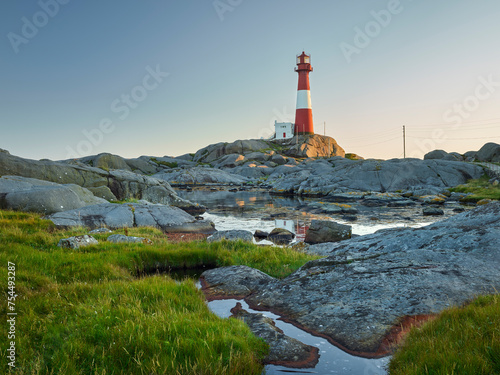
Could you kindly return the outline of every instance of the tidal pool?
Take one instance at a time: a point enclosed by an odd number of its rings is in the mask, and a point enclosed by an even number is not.
[[[387,357],[376,359],[369,359],[353,356],[343,351],[330,343],[324,338],[315,336],[300,329],[289,323],[279,320],[279,316],[269,312],[256,311],[249,308],[248,304],[242,300],[229,299],[227,300],[217,300],[208,303],[209,308],[220,317],[227,318],[231,315],[230,311],[239,302],[246,311],[253,313],[260,313],[272,319],[275,323],[285,334],[298,340],[308,345],[318,347],[320,356],[319,361],[314,368],[298,369],[272,365],[266,365],[263,375],[294,374],[312,374],[329,375],[333,374],[344,375],[348,374],[355,375],[380,375],[387,374],[386,368],[391,357]]]

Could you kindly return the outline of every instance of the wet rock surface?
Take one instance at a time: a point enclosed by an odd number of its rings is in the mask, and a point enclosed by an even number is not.
[[[231,310],[234,318],[242,319],[256,336],[262,338],[270,347],[270,351],[268,355],[264,360],[264,364],[272,364],[295,368],[303,368],[314,367],[318,360],[319,356],[319,352],[318,348],[306,345],[299,341],[284,334],[282,330],[276,327],[273,320],[261,314],[250,313],[243,309],[239,302],[236,307]]]
[[[393,332],[393,328],[409,316],[423,316],[440,312],[451,305],[460,305],[479,294],[492,293],[500,287],[500,202],[494,202],[419,229],[401,228],[380,231],[374,234],[359,237],[346,241],[325,246],[322,251],[328,257],[309,262],[285,279],[279,280],[247,267],[236,267],[211,270],[202,274],[204,290],[212,299],[237,295],[245,300],[254,309],[269,310],[281,315],[302,328],[326,337],[335,344],[359,355],[374,356],[387,354],[391,349],[387,337]]]

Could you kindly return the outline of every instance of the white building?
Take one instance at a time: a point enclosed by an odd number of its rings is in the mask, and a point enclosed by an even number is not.
[[[275,139],[277,140],[281,140],[293,138],[294,134],[294,124],[290,122],[280,123],[279,124],[276,120],[275,123],[275,132],[276,136]]]
[[[281,229],[285,229],[295,234],[296,233],[295,226],[295,222],[292,220],[275,219],[275,227]]]

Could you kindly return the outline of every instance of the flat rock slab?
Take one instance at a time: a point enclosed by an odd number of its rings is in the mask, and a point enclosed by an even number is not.
[[[78,248],[86,247],[92,245],[97,245],[98,241],[93,237],[88,235],[80,235],[82,236],[78,236],[70,237],[65,239],[61,239],[58,244],[59,247],[73,249],[80,249]]]
[[[146,226],[159,228],[166,232],[207,233],[213,233],[215,230],[211,222],[203,220],[198,220],[184,211],[176,207],[162,205],[148,204],[116,204],[106,203],[58,213],[47,216],[46,218],[54,222],[57,226],[67,227],[82,226],[92,229],[104,227],[114,229],[128,227],[137,227]]]
[[[110,235],[107,239],[108,242],[117,243],[136,243],[149,244],[153,244],[152,240],[142,237],[128,236],[120,234],[112,234],[114,235]]]
[[[214,242],[224,240],[232,241],[236,241],[241,240],[247,242],[253,242],[253,235],[250,231],[242,230],[227,230],[225,231],[218,231],[213,234],[207,238],[207,242]]]
[[[480,294],[494,293],[500,289],[500,202],[495,202],[422,228],[400,228],[383,231],[334,244],[330,253],[325,249],[320,250],[329,257],[311,261],[283,280],[278,280],[247,267],[216,269],[203,273],[204,291],[211,291],[211,297],[232,295],[233,289],[253,308],[272,311],[283,316],[301,328],[327,338],[333,343],[357,355],[370,356],[387,355],[390,351],[386,338],[393,332],[393,328],[410,316],[417,317],[438,313],[448,307],[465,303]]]

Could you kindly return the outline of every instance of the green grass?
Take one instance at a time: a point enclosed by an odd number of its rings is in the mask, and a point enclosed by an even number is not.
[[[170,162],[160,161],[155,158],[151,158],[150,160],[154,162],[158,165],[164,166],[172,169],[174,168],[178,168],[178,163],[176,162]]]
[[[410,332],[403,345],[395,354],[390,362],[389,371],[390,375],[422,375],[426,374],[439,375],[487,375],[500,374],[500,295],[480,296],[466,306],[452,308],[444,311],[434,320],[426,323],[419,328],[413,328]]]
[[[114,232],[151,238],[154,245],[134,244],[115,244],[106,242],[107,234],[94,235],[101,244],[77,250],[57,248],[57,244],[60,238],[87,233],[85,228],[60,230],[35,214],[0,211],[0,262],[3,266],[4,293],[3,300],[7,302],[7,262],[16,263],[16,339],[17,357],[15,374],[257,374],[262,371],[261,361],[268,347],[252,334],[242,322],[234,319],[220,319],[209,311],[202,294],[191,279],[177,283],[165,274],[150,275],[158,270],[245,264],[257,268],[276,277],[284,277],[314,257],[286,249],[258,246],[241,242],[224,242],[208,244],[204,241],[172,244],[160,230],[153,228],[133,228]],[[6,355],[8,339],[0,340],[0,373],[9,373]],[[7,317],[7,303],[1,303],[0,315]],[[1,325],[5,338],[8,328],[6,319],[2,319]]]
[[[483,199],[487,199],[500,200],[500,185],[495,186],[489,183],[490,178],[486,175],[479,179],[469,180],[466,184],[455,187],[450,189],[451,192],[465,193],[469,193],[473,194],[463,199],[464,202],[477,202]]]

